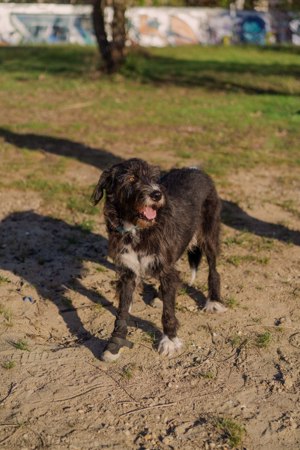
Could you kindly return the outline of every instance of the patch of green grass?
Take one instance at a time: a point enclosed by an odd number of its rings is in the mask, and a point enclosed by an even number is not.
[[[237,307],[239,303],[238,302],[235,297],[230,297],[226,299],[226,306],[231,309],[233,309]]]
[[[300,217],[300,212],[295,201],[291,199],[290,200],[286,200],[279,202],[276,203],[277,205],[294,216],[299,219]]]
[[[186,287],[181,287],[178,291],[178,295],[182,295],[183,296],[188,294],[188,288]]]
[[[149,331],[145,331],[142,335],[142,340],[153,345],[156,341],[156,334],[153,332]]]
[[[218,418],[216,421],[216,427],[223,433],[224,437],[229,445],[233,448],[235,448],[241,445],[242,443],[245,432],[245,427],[236,421],[230,418],[226,418],[222,417],[223,418]]]
[[[267,265],[269,261],[269,257],[261,257],[253,255],[233,255],[226,258],[226,262],[227,262],[237,267],[245,263],[255,263],[261,265]]]
[[[86,214],[90,215],[94,215],[99,214],[99,209],[91,204],[89,198],[80,196],[76,196],[72,196],[68,199],[67,204],[67,208],[72,211]]]
[[[11,283],[11,282],[7,277],[0,275],[0,285],[3,284],[7,283]]]
[[[185,150],[177,150],[176,153],[179,157],[184,159],[188,159],[192,158],[192,153]]]
[[[229,247],[240,246],[238,247],[246,248],[255,252],[262,251],[272,250],[274,246],[274,240],[269,238],[255,236],[251,233],[246,231],[241,231],[243,232],[236,233],[232,236],[229,236],[223,240],[223,244]]]
[[[108,272],[107,271],[107,270],[104,266],[100,265],[97,265],[95,268],[96,271],[102,273]]]
[[[122,377],[128,380],[132,379],[137,368],[135,364],[134,363],[130,363],[123,367],[121,374]]]
[[[241,243],[241,242],[238,236],[236,235],[232,236],[230,236],[226,238],[222,241],[222,244],[228,247],[232,246],[233,245],[240,245]]]
[[[11,74],[14,79],[23,81],[23,83],[40,77],[40,81],[47,81],[47,75],[75,77],[83,77],[87,74],[86,67],[91,68],[94,64],[96,54],[96,49],[92,47],[85,48],[78,46],[61,46],[60,52],[50,46],[45,47],[41,46],[31,46],[29,47],[14,47],[11,51],[7,51],[2,47],[0,53],[0,73]],[[21,59],[23,62],[23,67],[18,66]]]
[[[48,200],[52,198],[57,199],[58,194],[69,194],[74,192],[74,187],[68,183],[63,183],[56,180],[52,180],[44,178],[39,178],[34,175],[28,175],[27,178],[15,181],[9,184],[9,187],[12,187],[23,190],[32,190],[38,192],[42,194],[44,198]]]
[[[240,346],[242,343],[244,338],[243,338],[238,334],[236,334],[234,335],[229,338],[229,342],[232,346],[232,347],[236,348],[240,347]]]
[[[95,224],[93,220],[87,219],[81,223],[79,224],[79,228],[84,232],[88,233],[93,231],[94,227]]]
[[[258,48],[253,47],[249,48],[234,47],[204,48],[199,53],[199,46],[186,47],[184,53],[180,47],[165,49],[153,49],[153,51],[134,51],[130,53],[123,71],[128,76],[138,76],[145,81],[165,82],[193,86],[201,84],[210,89],[222,90],[226,89],[233,92],[270,93],[282,90],[284,84],[280,79],[280,75],[292,78],[300,73],[296,62],[297,54],[281,54],[282,60],[278,64],[278,54],[274,51],[263,52]],[[295,82],[285,88],[290,94],[294,87],[297,91],[299,85]]]
[[[264,348],[268,347],[271,342],[272,338],[272,336],[271,332],[267,331],[266,331],[263,333],[257,334],[257,335],[254,342],[255,342],[255,345],[260,348]]]
[[[11,360],[10,361],[6,361],[2,363],[2,366],[3,368],[8,370],[14,368],[15,366],[15,362]]]
[[[94,312],[95,310],[98,313],[103,313],[104,310],[104,306],[102,304],[98,303],[97,303],[93,305]]]
[[[29,348],[28,344],[26,340],[21,339],[17,341],[12,341],[11,344],[14,348],[24,351],[30,351]]]
[[[120,150],[130,146],[138,156],[167,165],[199,164],[218,177],[223,177],[229,172],[241,168],[248,170],[259,165],[265,166],[286,164],[292,167],[300,163],[298,142],[300,121],[299,106],[300,83],[298,58],[300,49],[248,47],[208,47],[190,46],[136,51],[131,48],[121,75],[110,77],[94,72],[99,56],[96,48],[73,46],[35,46],[18,48],[0,47],[0,72],[2,117],[0,123],[15,123],[13,130],[3,125],[0,134],[4,140],[5,168],[0,168],[1,176],[22,159],[25,151],[41,155],[55,153],[62,158],[72,158],[102,168],[109,164],[110,150],[116,148],[125,159],[128,154]],[[47,172],[50,161],[44,158],[30,162],[39,174]],[[72,211],[86,207],[71,200],[69,206]],[[37,189],[42,192],[43,186],[24,183],[20,187]],[[74,121],[74,113],[79,103],[80,121]],[[7,155],[17,150],[12,162]],[[159,134],[161,144],[153,143]],[[161,153],[167,149],[168,161]],[[34,135],[29,138],[23,135],[29,132]],[[56,171],[64,171],[63,163]],[[76,199],[76,190],[69,195]],[[100,149],[105,149],[102,159]]]
[[[267,265],[269,263],[270,259],[269,257],[265,256],[260,256],[262,257],[257,257],[256,259],[256,263],[260,265]]]
[[[0,314],[4,319],[6,327],[7,326],[11,327],[12,325],[12,319],[13,315],[10,309],[9,309],[2,304],[0,304]]]
[[[200,372],[199,375],[201,378],[208,379],[215,379],[216,377],[214,373],[210,371],[206,372]]]

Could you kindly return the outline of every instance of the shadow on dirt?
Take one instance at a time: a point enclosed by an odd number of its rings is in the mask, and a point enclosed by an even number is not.
[[[7,129],[0,127],[0,135],[6,142],[11,144],[18,148],[42,151],[60,156],[72,158],[79,161],[96,167],[102,170],[116,163],[122,162],[122,159],[103,149],[98,149],[67,139],[57,138],[50,136],[28,133],[22,134],[13,132]]]
[[[106,341],[92,335],[86,330],[78,312],[73,306],[68,294],[70,290],[87,297],[93,304],[102,306],[116,317],[117,311],[113,303],[99,293],[96,285],[87,289],[80,281],[85,276],[84,261],[92,261],[110,270],[115,270],[114,266],[105,259],[107,247],[107,240],[103,237],[90,232],[83,231],[80,227],[72,226],[61,220],[39,215],[32,211],[14,213],[8,216],[1,222],[0,229],[0,269],[10,271],[34,287],[42,298],[51,300],[56,306],[71,333],[77,338],[77,342],[87,347],[97,358],[101,354]],[[159,330],[150,322],[131,315],[130,323],[148,333],[156,335],[160,334]],[[19,289],[21,298],[27,294],[20,284]]]
[[[55,138],[48,136],[33,134],[24,134],[13,132],[7,129],[0,128],[0,136],[7,142],[19,148],[25,148],[38,151],[43,151],[61,156],[69,157],[103,170],[113,164],[124,161],[124,159],[114,155],[110,152],[105,150],[93,148],[71,140]],[[263,221],[251,216],[243,210],[235,203],[226,200],[222,200],[222,222],[226,225],[235,229],[252,233],[258,236],[266,237],[293,244],[300,245],[300,232],[292,230],[284,226]]]
[[[244,231],[263,237],[269,238],[288,243],[300,246],[300,231],[292,230],[285,226],[264,221],[251,216],[245,211],[239,207],[236,203],[222,199],[222,223],[237,230]]]

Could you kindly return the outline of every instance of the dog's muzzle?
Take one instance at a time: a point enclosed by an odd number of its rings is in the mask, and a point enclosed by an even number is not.
[[[161,191],[157,190],[155,190],[150,194],[150,198],[156,202],[160,201],[162,197],[162,195]]]
[[[158,189],[154,190],[148,194],[148,197],[145,204],[140,208],[139,209],[140,218],[147,221],[151,222],[154,221],[157,215],[157,211],[162,205],[162,200],[163,196],[162,192]]]

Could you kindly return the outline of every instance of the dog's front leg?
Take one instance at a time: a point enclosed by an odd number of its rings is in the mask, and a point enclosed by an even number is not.
[[[133,344],[126,339],[127,333],[127,323],[129,316],[129,312],[133,297],[133,293],[136,285],[136,275],[131,270],[127,270],[122,271],[117,287],[119,298],[119,306],[117,316],[115,321],[114,330],[110,339],[102,355],[101,359],[107,362],[109,362],[117,360],[119,356],[121,348],[125,346],[132,348]]]
[[[160,276],[160,281],[161,285],[160,288],[162,297],[163,305],[162,323],[163,327],[163,336],[159,344],[158,351],[164,356],[171,356],[182,347],[182,343],[177,336],[177,330],[179,326],[179,323],[175,315],[176,294],[179,281],[179,277],[178,272],[174,269],[172,269]]]

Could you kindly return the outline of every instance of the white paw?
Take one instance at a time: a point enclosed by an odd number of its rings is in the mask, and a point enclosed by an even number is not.
[[[204,308],[203,309],[204,312],[213,313],[222,313],[227,311],[227,309],[222,303],[215,301],[207,300]]]
[[[163,335],[163,336],[159,344],[158,351],[162,356],[166,356],[170,357],[175,353],[181,348],[183,344],[181,340],[177,337],[173,338],[174,339],[169,339],[167,335]]]
[[[163,304],[160,298],[158,297],[156,297],[152,299],[150,303],[150,306],[154,308],[162,308]]]
[[[101,356],[101,360],[105,362],[112,362],[116,361],[119,357],[120,356],[120,352],[121,350],[116,354],[111,353],[110,351],[106,350]]]

